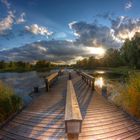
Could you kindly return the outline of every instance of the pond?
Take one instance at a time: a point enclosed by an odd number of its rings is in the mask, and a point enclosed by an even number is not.
[[[49,71],[51,72],[38,72],[34,71],[28,72],[19,73],[15,72],[10,72],[0,73],[0,80],[5,83],[8,87],[11,87],[18,96],[22,97],[25,104],[31,103],[29,102],[33,99],[30,96],[30,92],[31,94],[34,90],[34,87],[44,88],[45,87],[44,78],[45,77],[52,73],[56,72],[59,70],[57,69],[53,70]]]
[[[116,73],[111,71],[103,70],[96,70],[92,71],[86,71],[86,72],[94,77],[95,77],[95,86],[99,86],[97,87],[101,88],[105,85],[106,86],[111,86],[109,85],[113,83],[114,85],[116,82],[119,83],[124,83],[125,81],[125,79],[126,75],[120,73]]]

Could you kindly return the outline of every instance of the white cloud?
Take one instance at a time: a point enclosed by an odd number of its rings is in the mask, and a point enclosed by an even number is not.
[[[15,21],[17,22],[15,23],[20,24],[25,22],[25,15],[26,15],[24,11],[23,13],[21,13],[20,17]]]
[[[36,47],[42,52],[47,52],[47,48],[43,47],[45,46],[39,45]]]
[[[10,9],[10,3],[6,0],[1,0],[1,2],[8,8],[6,9]]]
[[[72,26],[76,23],[78,22],[76,21],[72,21],[72,22],[68,24],[69,28],[72,29]]]
[[[132,3],[133,2],[129,1],[125,4],[125,8],[126,10],[132,8]]]
[[[11,8],[11,4],[7,1],[9,0],[0,0],[2,4],[4,4],[6,7],[7,14],[8,13],[6,17],[0,20],[0,36],[7,35],[8,35],[8,31],[7,33],[8,30],[12,30],[13,25],[16,24],[20,24],[24,22],[25,22],[24,16],[25,18],[25,13],[24,12],[20,14],[19,18],[17,18],[15,10],[12,10]]]
[[[128,39],[132,39],[136,32],[140,32],[140,19],[138,18],[131,18],[122,16],[120,17],[116,18],[118,19],[113,20],[111,24],[112,24],[112,36],[114,33],[114,38],[115,38],[123,42],[128,38]]]
[[[0,34],[3,34],[5,30],[11,30],[14,23],[14,15],[12,11],[9,11],[8,14],[9,15],[0,21]]]
[[[77,23],[77,21],[72,21],[72,22],[68,24],[69,28],[73,30],[73,32],[74,36],[79,37],[80,37],[80,34],[79,33],[74,31],[73,29],[73,25]]]
[[[30,32],[36,35],[49,36],[53,34],[53,32],[50,32],[46,27],[40,26],[36,24],[32,24],[31,26],[25,26],[25,29],[29,32]]]

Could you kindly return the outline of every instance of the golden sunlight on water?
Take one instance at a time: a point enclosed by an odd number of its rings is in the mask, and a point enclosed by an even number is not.
[[[102,77],[97,77],[95,80],[95,86],[100,87],[98,88],[102,88],[104,84],[104,81]]]

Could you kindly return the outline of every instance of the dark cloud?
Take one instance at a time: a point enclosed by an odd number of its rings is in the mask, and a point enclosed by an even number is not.
[[[108,20],[109,21],[111,25],[110,27],[103,25],[101,25],[97,22],[91,23],[81,22],[77,22],[75,21],[69,24],[70,29],[72,29],[74,33],[75,36],[77,36],[77,38],[75,42],[75,44],[82,44],[86,46],[98,47],[102,47],[100,46],[107,48],[111,47],[112,48],[117,48],[121,47],[123,43],[127,38],[131,39],[134,35],[136,32],[140,32],[140,18],[132,18],[124,16],[117,17],[113,18],[113,14],[109,14],[107,13],[105,14],[95,16],[97,17],[104,18]],[[98,19],[97,20],[98,22]]]
[[[118,17],[116,19],[112,19],[111,22],[112,27],[110,27],[114,30],[114,34],[116,37],[117,38],[123,41],[127,38],[131,39],[133,37],[136,32],[140,32],[140,18],[131,18],[129,17],[122,16]]]
[[[84,47],[83,46],[79,46],[75,47],[73,43],[68,41],[57,40],[54,40],[50,41],[45,41],[35,42],[31,44],[28,44],[22,47],[4,51],[0,52],[0,60],[12,61],[28,61],[43,60],[47,60],[57,62],[63,61],[67,62],[75,59],[78,57],[88,56],[89,54],[88,50]]]
[[[109,27],[105,26],[102,26],[94,23],[90,24],[85,22],[75,22],[70,24],[70,28],[73,29],[77,36],[78,36],[75,43],[82,44],[86,46],[98,47],[102,47],[101,46],[109,48],[110,47],[116,47],[120,46],[120,42],[118,42],[113,38],[112,33]]]
[[[13,60],[16,61],[22,60],[23,61],[28,61],[43,60],[43,59],[56,62],[63,62],[65,61],[66,63],[81,57],[86,57],[91,55],[95,55],[96,53],[94,54],[90,52],[91,47],[96,47],[113,48],[117,48],[121,47],[121,46],[125,40],[127,38],[131,39],[134,35],[136,32],[140,32],[140,19],[138,18],[133,18],[122,16],[118,17],[114,17],[114,19],[112,15],[104,14],[106,15],[98,15],[98,17],[106,18],[110,22],[111,26],[110,27],[103,25],[101,25],[97,22],[90,23],[84,22],[77,22],[75,21],[69,24],[70,29],[72,29],[74,34],[76,38],[73,42],[64,40],[58,40],[42,41],[24,45],[24,46],[18,48],[14,48],[10,50],[1,51],[0,54],[0,60],[4,60],[9,61]],[[18,33],[20,36],[27,35],[27,31],[22,32],[22,31]],[[44,28],[41,28],[41,30],[35,30],[35,33],[39,31],[39,33],[43,30],[44,32]]]

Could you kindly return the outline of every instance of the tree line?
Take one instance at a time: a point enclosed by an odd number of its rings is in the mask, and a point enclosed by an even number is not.
[[[48,71],[52,69],[53,68],[57,67],[58,66],[48,61],[44,60],[40,60],[35,63],[35,64],[27,62],[19,61],[15,62],[11,61],[11,62],[0,61],[0,71],[3,72],[13,72],[11,71],[16,72],[22,72],[35,70],[38,71]]]
[[[82,60],[77,61],[77,63],[73,66],[76,68],[88,69],[92,69],[98,67],[114,67],[127,66],[131,68],[138,69],[140,69],[140,33],[136,33],[132,39],[131,40],[127,39],[125,41],[123,45],[120,49],[115,49],[111,48],[107,49],[105,54],[103,58],[97,59],[93,56],[89,57],[90,58],[85,58]]]

